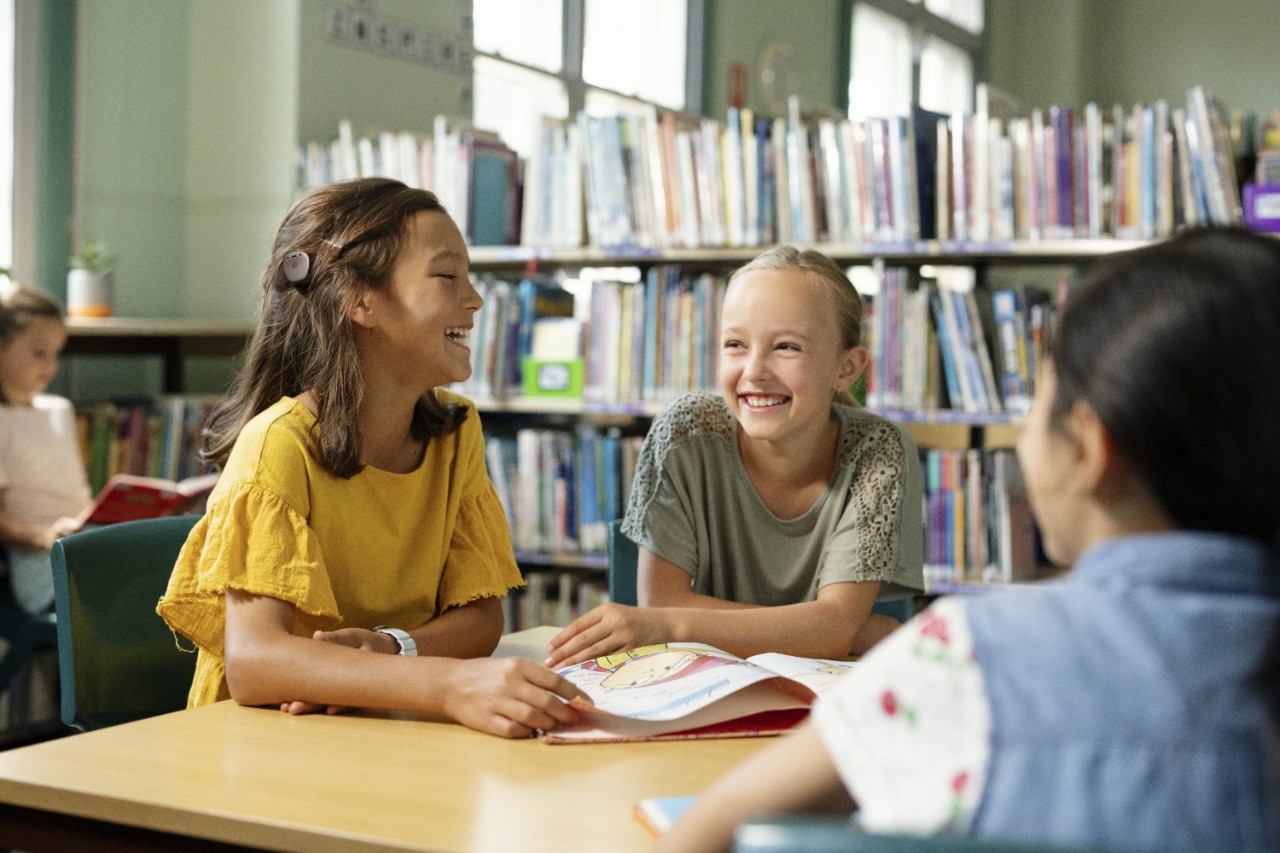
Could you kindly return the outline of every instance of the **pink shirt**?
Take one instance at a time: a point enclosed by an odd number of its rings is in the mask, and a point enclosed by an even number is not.
[[[64,398],[52,395],[37,395],[31,407],[0,405],[0,491],[3,495],[5,511],[31,524],[49,525],[63,517],[75,517],[87,506],[91,498],[85,468],[81,459],[74,410],[70,402]]]

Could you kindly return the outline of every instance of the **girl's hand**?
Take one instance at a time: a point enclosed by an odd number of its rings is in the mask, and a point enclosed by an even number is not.
[[[554,669],[575,664],[583,661],[633,649],[639,646],[674,641],[670,611],[661,608],[635,607],[610,603],[595,608],[579,617],[555,636],[549,644],[546,665]]]
[[[34,527],[27,535],[31,540],[28,546],[43,551],[49,551],[53,546],[54,542],[65,536],[78,532],[82,526],[79,520],[71,517],[62,517],[46,528]]]
[[[51,530],[55,539],[70,535],[79,531],[83,526],[80,519],[72,517],[62,517],[53,523]]]
[[[535,663],[519,658],[480,658],[458,661],[446,688],[443,711],[457,721],[473,729],[507,738],[529,737],[537,732],[575,723],[578,718],[578,711],[567,703],[575,699],[590,703],[590,699],[568,680]]]
[[[347,646],[360,650],[396,654],[400,650],[393,637],[363,628],[344,628],[332,632],[318,631],[314,632],[313,639]],[[347,706],[332,705],[328,706],[299,701],[283,702],[280,707],[281,711],[295,715],[324,712],[330,714],[337,714],[352,710]]]

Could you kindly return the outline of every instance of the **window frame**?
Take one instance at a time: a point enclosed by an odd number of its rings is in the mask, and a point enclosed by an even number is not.
[[[585,108],[587,89],[596,89],[630,100],[640,100],[635,95],[589,84],[582,78],[585,0],[562,0],[562,52],[560,73],[552,72],[473,47],[473,54],[516,67],[531,73],[558,80],[564,85],[568,100],[569,116],[575,116]],[[681,111],[701,115],[703,98],[703,64],[705,13],[704,0],[686,0],[685,105]],[[654,104],[659,109],[669,111],[670,107]]]
[[[923,0],[842,0],[839,13],[840,39],[839,50],[845,61],[841,64],[841,78],[839,82],[840,110],[847,115],[849,108],[848,92],[852,68],[852,27],[855,4],[863,3],[907,23],[912,33],[912,106],[920,106],[921,58],[927,38],[933,37],[953,45],[969,55],[972,63],[974,84],[983,79],[982,59],[986,28],[985,19],[982,33],[974,33],[927,9]]]

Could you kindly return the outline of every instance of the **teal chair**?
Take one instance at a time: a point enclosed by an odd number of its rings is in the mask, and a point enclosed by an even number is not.
[[[1043,843],[986,840],[957,836],[927,836],[883,835],[863,832],[851,826],[847,819],[809,816],[758,817],[741,824],[735,832],[732,853],[886,853],[1121,853],[1117,849],[1108,847],[1065,847]]]
[[[56,605],[62,721],[84,732],[184,708],[194,672],[196,655],[179,650],[169,628],[154,610],[164,591],[179,551],[199,516],[175,516],[114,524],[74,534],[55,543],[52,554]]]
[[[610,601],[631,606],[637,605],[638,546],[620,531],[621,519],[608,522],[607,531],[608,580]],[[906,622],[914,616],[914,598],[907,597],[899,599],[879,601],[872,608],[873,612]]]
[[[8,689],[33,653],[47,649],[54,649],[57,644],[56,616],[51,612],[31,614],[21,609],[14,599],[7,579],[0,576],[0,635],[9,645],[0,664],[0,694]],[[7,551],[1,552],[7,557]]]
[[[634,606],[638,605],[637,590],[637,579],[639,547],[620,530],[621,520],[613,520],[608,523],[607,531],[608,579],[609,601]]]
[[[0,636],[9,644],[0,661],[0,694],[12,691],[13,700],[10,706],[16,709],[26,707],[27,681],[24,676],[28,665],[42,652],[52,653],[57,647],[56,615],[52,612],[28,613],[17,604],[7,578],[0,572]],[[42,715],[42,719],[31,719],[20,713],[18,719],[12,720],[3,732],[6,745],[12,745],[21,741],[62,732],[62,727],[56,718]],[[1,561],[13,557],[4,549],[0,549]],[[47,557],[42,564],[47,570]]]

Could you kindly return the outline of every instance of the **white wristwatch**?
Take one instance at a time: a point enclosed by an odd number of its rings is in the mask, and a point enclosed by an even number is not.
[[[409,633],[404,630],[383,625],[373,628],[375,632],[383,633],[388,635],[395,639],[399,646],[399,656],[418,656],[416,643]]]

